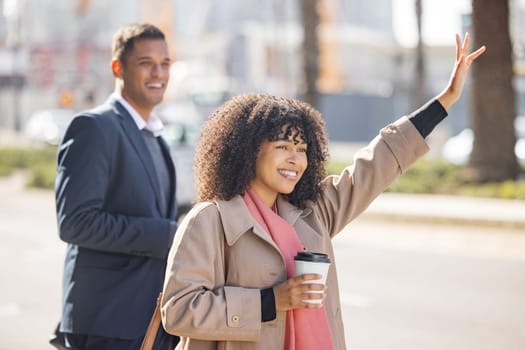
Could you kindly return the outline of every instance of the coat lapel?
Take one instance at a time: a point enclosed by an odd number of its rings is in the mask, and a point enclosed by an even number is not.
[[[242,235],[251,231],[256,235],[273,246],[277,249],[277,247],[273,241],[269,233],[264,230],[256,221],[252,216],[243,200],[241,196],[238,195],[228,201],[216,201],[217,207],[218,207],[224,229],[226,240],[229,246],[232,246]]]
[[[228,201],[216,201],[221,216],[227,243],[231,246],[244,234],[252,230],[254,234],[258,236],[276,249],[279,250],[269,233],[258,224],[249,211],[241,196],[238,195]],[[279,213],[281,217],[291,224],[294,225],[304,211],[292,205],[279,195],[278,200]]]
[[[277,205],[280,216],[289,223],[294,226],[299,217],[307,215],[310,213],[311,209],[307,208],[304,210],[299,209],[286,200],[283,196],[279,195],[277,198]]]

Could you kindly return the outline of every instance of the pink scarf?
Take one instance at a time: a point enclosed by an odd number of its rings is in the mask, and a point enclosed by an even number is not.
[[[322,308],[316,309],[296,309],[287,311],[286,320],[285,339],[284,350],[330,350],[334,348],[328,320],[324,306]],[[263,228],[269,232],[273,240],[276,244],[284,257],[287,271],[287,277],[290,278],[295,275],[295,270],[294,257],[297,252],[305,250],[293,226],[271,210],[262,200],[254,190],[249,188],[243,198],[251,214]]]

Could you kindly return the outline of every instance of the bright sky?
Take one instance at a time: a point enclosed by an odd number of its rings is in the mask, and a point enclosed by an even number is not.
[[[467,13],[471,12],[471,0],[423,0],[423,38],[426,43],[430,45],[454,45],[455,41],[455,33],[461,33],[461,14]],[[415,46],[417,39],[417,31],[415,13],[415,0],[393,0],[393,21],[394,31],[401,45],[406,46]]]

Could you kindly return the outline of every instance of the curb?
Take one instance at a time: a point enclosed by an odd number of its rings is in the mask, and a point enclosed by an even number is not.
[[[382,193],[362,215],[370,219],[404,221],[409,222],[420,222],[463,225],[500,227],[521,229],[525,228],[525,201],[443,195],[411,195],[395,193]]]
[[[369,220],[390,221],[412,223],[426,223],[430,224],[453,225],[475,226],[496,227],[512,229],[525,229],[525,222],[519,221],[500,220],[494,219],[464,218],[450,217],[426,215],[409,215],[398,213],[383,213],[371,211],[369,212],[366,211],[360,216],[364,219]]]

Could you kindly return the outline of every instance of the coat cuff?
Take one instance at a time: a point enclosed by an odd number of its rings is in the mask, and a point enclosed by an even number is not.
[[[274,320],[276,317],[276,312],[275,297],[274,293],[273,288],[268,288],[260,290],[261,296],[261,321],[266,322]]]
[[[430,101],[422,107],[409,115],[409,119],[424,138],[426,138],[433,130],[448,114],[445,109],[437,99]]]

